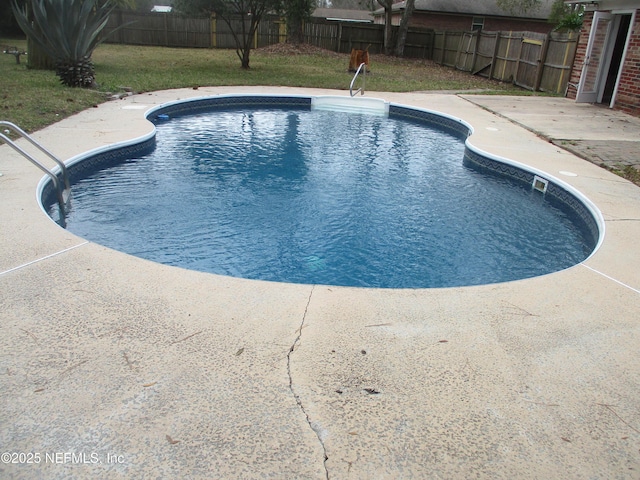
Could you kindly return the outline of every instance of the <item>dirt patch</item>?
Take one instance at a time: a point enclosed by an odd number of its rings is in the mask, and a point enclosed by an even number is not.
[[[308,44],[299,44],[279,43],[257,49],[258,52],[267,54],[284,55],[317,55],[339,57],[343,57],[347,54],[342,54]]]

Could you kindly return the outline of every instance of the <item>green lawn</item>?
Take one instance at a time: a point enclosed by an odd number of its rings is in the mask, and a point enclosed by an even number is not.
[[[234,50],[198,49],[182,49],[103,44],[93,54],[98,86],[96,90],[74,89],[62,86],[53,72],[28,69],[24,55],[19,66],[12,55],[0,55],[0,119],[14,122],[28,131],[33,131],[109,99],[113,95],[129,89],[135,92],[145,92],[164,89],[203,86],[243,85],[315,87],[347,90],[352,77],[348,70],[349,56],[305,46],[298,49],[283,45],[251,51],[251,70],[242,70]],[[529,93],[511,85],[488,80],[425,61],[373,55],[371,59],[371,73],[367,75],[366,88],[371,91],[402,91],[448,90],[459,91],[480,90],[496,93]],[[0,39],[0,45],[13,45],[26,49],[26,41]]]

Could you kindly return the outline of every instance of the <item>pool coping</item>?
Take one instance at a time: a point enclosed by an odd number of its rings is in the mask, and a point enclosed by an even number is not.
[[[640,272],[636,243],[640,235],[640,189],[456,95],[370,93],[366,95],[448,114],[468,122],[475,130],[467,140],[477,149],[557,177],[587,197],[601,212],[607,230],[599,249],[580,265],[543,277],[488,286],[399,291],[281,284],[219,277],[146,262],[79,239],[47,219],[33,194],[42,175],[4,146],[0,147],[0,183],[9,208],[1,213],[3,224],[1,267],[4,391],[2,444],[9,450],[94,452],[105,462],[0,466],[0,471],[14,477],[95,477],[191,474],[195,478],[206,478],[213,468],[222,477],[364,477],[431,476],[538,477],[629,476],[640,467],[637,388],[640,377],[638,356]],[[349,93],[307,89],[214,87],[136,95],[86,111],[36,133],[35,137],[64,160],[115,143],[149,135],[153,128],[143,113],[171,99],[244,92],[345,95]],[[106,462],[108,453],[120,455],[123,461]]]

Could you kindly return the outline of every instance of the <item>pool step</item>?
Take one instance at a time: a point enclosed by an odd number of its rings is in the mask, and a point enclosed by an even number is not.
[[[311,110],[325,110],[349,113],[356,113],[383,116],[388,116],[389,110],[389,103],[382,99],[377,98],[363,97],[329,96],[319,96],[311,98]]]

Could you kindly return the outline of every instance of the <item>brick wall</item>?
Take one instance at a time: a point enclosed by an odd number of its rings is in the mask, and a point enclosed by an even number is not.
[[[483,30],[491,31],[525,31],[543,33],[545,34],[550,33],[553,29],[554,26],[545,21],[523,21],[495,18],[486,18]]]
[[[636,116],[640,116],[640,11],[637,11],[634,25],[629,26],[632,30],[631,37],[626,56],[615,102],[614,108],[621,110]],[[580,80],[582,68],[586,53],[587,44],[589,39],[589,35],[593,21],[593,12],[586,12],[582,28],[570,79],[570,84],[577,85]],[[573,99],[576,99],[576,88],[571,85],[566,96]]]
[[[640,11],[636,11],[636,17],[634,25],[631,26],[632,32],[629,46],[627,52],[622,74],[616,99],[615,107],[632,114],[636,116],[640,116]]]

